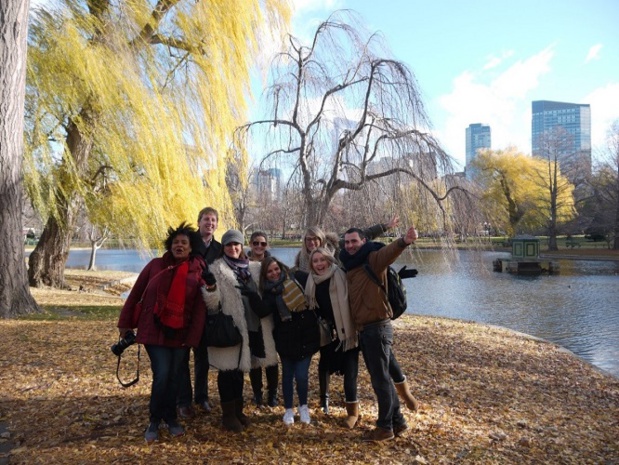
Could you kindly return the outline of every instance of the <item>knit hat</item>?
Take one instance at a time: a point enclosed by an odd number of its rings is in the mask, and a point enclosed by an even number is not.
[[[237,230],[232,229],[227,231],[223,234],[221,242],[224,246],[230,243],[235,242],[244,245],[244,236],[241,232]]]

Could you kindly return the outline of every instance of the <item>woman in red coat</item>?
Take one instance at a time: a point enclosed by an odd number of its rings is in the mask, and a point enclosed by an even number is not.
[[[149,406],[150,414],[150,423],[145,432],[145,440],[150,443],[158,439],[158,429],[162,420],[167,424],[169,433],[173,436],[180,436],[184,434],[184,428],[177,422],[176,401],[178,385],[177,380],[179,369],[190,347],[196,347],[199,343],[205,323],[206,309],[200,290],[203,284],[202,273],[206,266],[202,258],[191,253],[197,249],[200,239],[195,230],[183,222],[177,229],[169,228],[167,237],[164,243],[166,251],[162,257],[151,260],[141,272],[121,311],[118,324],[121,337],[137,327],[136,343],[143,343],[150,358],[153,377]],[[140,302],[141,312],[136,315],[136,306]]]

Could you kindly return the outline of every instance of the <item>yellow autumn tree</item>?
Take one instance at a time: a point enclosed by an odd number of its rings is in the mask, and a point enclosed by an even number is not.
[[[231,205],[225,182],[227,150],[232,131],[243,121],[250,89],[250,74],[263,40],[272,40],[289,20],[288,2],[273,0],[228,1],[150,0],[61,0],[34,14],[29,36],[26,118],[27,151],[24,163],[29,196],[47,222],[40,240],[29,260],[29,284],[61,286],[77,211],[83,207],[96,224],[104,224],[123,237],[133,236],[144,248],[157,247],[167,227],[183,220],[195,221],[198,210],[208,204],[223,212],[222,224],[232,223]]]
[[[481,186],[481,202],[486,216],[496,228],[503,229],[511,236],[515,234],[545,227],[550,214],[551,196],[544,181],[548,175],[548,166],[543,160],[520,153],[513,147],[502,150],[483,150],[479,152],[472,164],[476,170],[475,182]],[[570,203],[571,192],[563,191],[561,199],[559,213],[562,222],[568,220],[573,209],[573,196]],[[560,174],[556,173],[563,183],[566,179]]]

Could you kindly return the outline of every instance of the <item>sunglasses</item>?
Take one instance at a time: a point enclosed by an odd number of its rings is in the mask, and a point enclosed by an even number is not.
[[[252,242],[253,246],[261,246],[265,247],[267,246],[267,242],[255,241]]]

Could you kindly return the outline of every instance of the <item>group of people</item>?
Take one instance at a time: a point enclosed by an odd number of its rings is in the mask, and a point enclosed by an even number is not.
[[[123,307],[118,322],[120,334],[137,329],[136,342],[143,344],[150,358],[153,379],[149,404],[150,421],[144,435],[148,444],[158,439],[161,422],[165,423],[171,436],[184,435],[184,429],[177,418],[192,418],[197,407],[207,413],[211,411],[207,380],[209,367],[216,368],[222,426],[228,431],[241,432],[251,423],[244,411],[244,378],[249,372],[254,404],[278,406],[279,366],[281,362],[284,424],[291,425],[295,422],[294,400],[295,386],[298,403],[297,415],[300,423],[312,423],[308,400],[310,363],[314,354],[320,353],[318,368],[320,408],[329,415],[329,387],[331,374],[343,374],[346,415],[343,426],[354,429],[359,417],[359,404],[357,396],[358,356],[361,350],[379,406],[376,427],[363,437],[369,441],[384,441],[403,434],[408,427],[400,409],[399,394],[409,409],[416,410],[417,404],[392,350],[393,338],[392,315],[385,292],[372,280],[364,268],[368,265],[385,284],[387,267],[418,237],[415,228],[411,226],[404,236],[386,245],[371,240],[399,224],[398,218],[366,229],[351,228],[341,236],[326,234],[318,227],[308,228],[293,267],[289,268],[270,253],[267,234],[258,230],[251,235],[247,253],[244,235],[235,229],[227,230],[218,243],[213,236],[218,224],[218,212],[208,206],[198,214],[198,231],[184,223],[168,230],[164,255],[149,262],[140,274]],[[242,337],[242,343],[231,347],[211,347],[204,333],[207,317],[220,311],[232,318]],[[194,355],[194,387],[193,394],[189,365],[191,348]],[[266,376],[266,400],[263,394],[263,370]],[[330,335],[325,342],[320,327]]]

